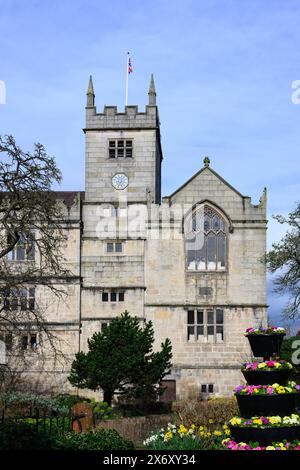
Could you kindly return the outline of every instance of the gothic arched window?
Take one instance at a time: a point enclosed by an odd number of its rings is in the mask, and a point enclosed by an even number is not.
[[[228,227],[227,223],[220,213],[208,204],[204,204],[194,210],[186,219],[184,225],[187,266],[187,270],[225,270],[226,266],[226,251]]]

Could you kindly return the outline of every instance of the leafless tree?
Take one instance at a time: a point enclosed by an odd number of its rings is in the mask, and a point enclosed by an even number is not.
[[[2,336],[13,335],[14,339],[14,345],[19,344],[26,332],[31,331],[39,333],[39,349],[41,349],[43,338],[55,353],[59,352],[59,345],[55,333],[49,329],[44,309],[39,304],[34,295],[35,287],[42,286],[57,296],[64,296],[63,279],[71,274],[67,268],[63,255],[63,250],[66,240],[62,224],[63,220],[62,210],[55,197],[55,193],[51,189],[53,184],[61,182],[61,171],[57,168],[54,158],[48,155],[43,145],[39,143],[35,144],[32,152],[25,152],[17,144],[13,136],[0,136],[0,292],[1,296],[0,307],[0,332]]]

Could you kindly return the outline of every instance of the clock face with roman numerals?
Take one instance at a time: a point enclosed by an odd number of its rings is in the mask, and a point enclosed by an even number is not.
[[[122,190],[126,188],[128,185],[129,181],[127,175],[126,175],[122,173],[116,173],[112,178],[112,184],[114,188],[118,190]]]

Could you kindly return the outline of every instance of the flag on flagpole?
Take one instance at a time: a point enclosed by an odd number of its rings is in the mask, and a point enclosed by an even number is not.
[[[131,59],[129,55],[128,57],[128,74],[130,74],[134,71],[133,70],[131,62]]]
[[[125,103],[126,107],[128,103],[128,78],[131,73],[133,73],[133,69],[131,61],[130,54],[131,53],[127,52],[127,58],[126,75],[126,90]]]

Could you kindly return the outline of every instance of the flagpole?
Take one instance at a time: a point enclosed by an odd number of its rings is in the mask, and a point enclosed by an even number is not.
[[[129,52],[127,52],[126,70],[126,91],[125,106],[127,106],[128,102],[128,78],[129,72],[128,74],[129,62]]]

